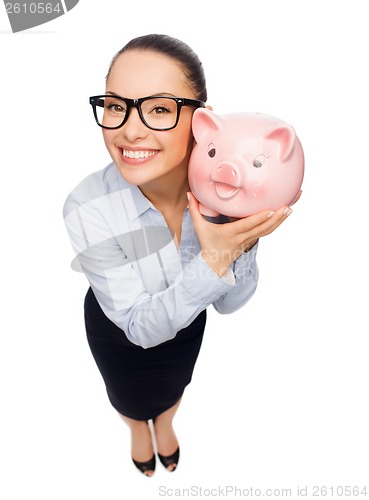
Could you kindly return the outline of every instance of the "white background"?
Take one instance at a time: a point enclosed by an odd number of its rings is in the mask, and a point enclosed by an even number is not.
[[[1,468],[0,497],[8,500],[141,499],[175,495],[174,488],[198,488],[193,495],[214,496],[218,487],[259,488],[291,488],[296,499],[298,487],[357,485],[369,487],[368,432],[368,197],[368,55],[369,39],[365,1],[230,0],[226,2],[82,0],[72,11],[56,20],[23,33],[12,34],[3,7],[0,14],[1,88],[1,317]],[[282,228],[260,242],[259,256],[260,280],[257,293],[247,306],[233,315],[221,316],[209,307],[208,325],[201,355],[175,421],[182,454],[177,472],[169,474],[159,465],[153,479],[143,478],[130,461],[130,434],[109,404],[104,387],[85,340],[82,304],[88,281],[70,269],[72,251],[62,218],[62,205],[69,191],[88,173],[102,169],[110,160],[88,104],[88,96],[104,92],[104,79],[111,57],[132,37],[153,32],[166,33],[184,40],[201,56],[207,76],[210,103],[216,112],[259,111],[275,115],[294,125],[306,152],[306,171],[303,196]]]

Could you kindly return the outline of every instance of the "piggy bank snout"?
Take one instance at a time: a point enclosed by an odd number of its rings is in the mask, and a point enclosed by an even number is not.
[[[211,173],[211,180],[215,182],[226,184],[235,187],[240,187],[241,183],[241,176],[239,170],[237,166],[231,162],[221,162],[216,165],[213,169]]]
[[[220,162],[212,170],[210,178],[214,183],[215,191],[218,197],[219,198],[225,200],[233,197],[239,190],[241,186],[241,176],[238,167],[234,164],[230,162]]]

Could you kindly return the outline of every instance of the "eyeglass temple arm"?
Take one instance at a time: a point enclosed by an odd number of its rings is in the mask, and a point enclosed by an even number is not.
[[[205,107],[206,105],[206,103],[202,101],[186,98],[183,99],[183,100],[187,105],[191,105],[195,107]]]

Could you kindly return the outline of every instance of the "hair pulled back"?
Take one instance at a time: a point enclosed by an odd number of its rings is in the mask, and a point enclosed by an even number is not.
[[[187,79],[188,84],[195,94],[196,98],[205,102],[207,101],[207,96],[206,81],[202,63],[197,55],[188,45],[181,41],[168,35],[156,34],[150,34],[135,38],[126,44],[112,59],[106,79],[107,80],[113,65],[118,57],[125,52],[132,50],[150,50],[167,56],[179,63]]]

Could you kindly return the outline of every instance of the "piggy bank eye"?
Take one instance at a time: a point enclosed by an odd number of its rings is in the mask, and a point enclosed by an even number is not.
[[[265,164],[267,158],[263,153],[255,158],[253,162],[253,166],[256,168],[260,168],[261,167]]]
[[[216,150],[214,144],[211,143],[208,147],[208,153],[209,157],[213,158],[216,154]]]

